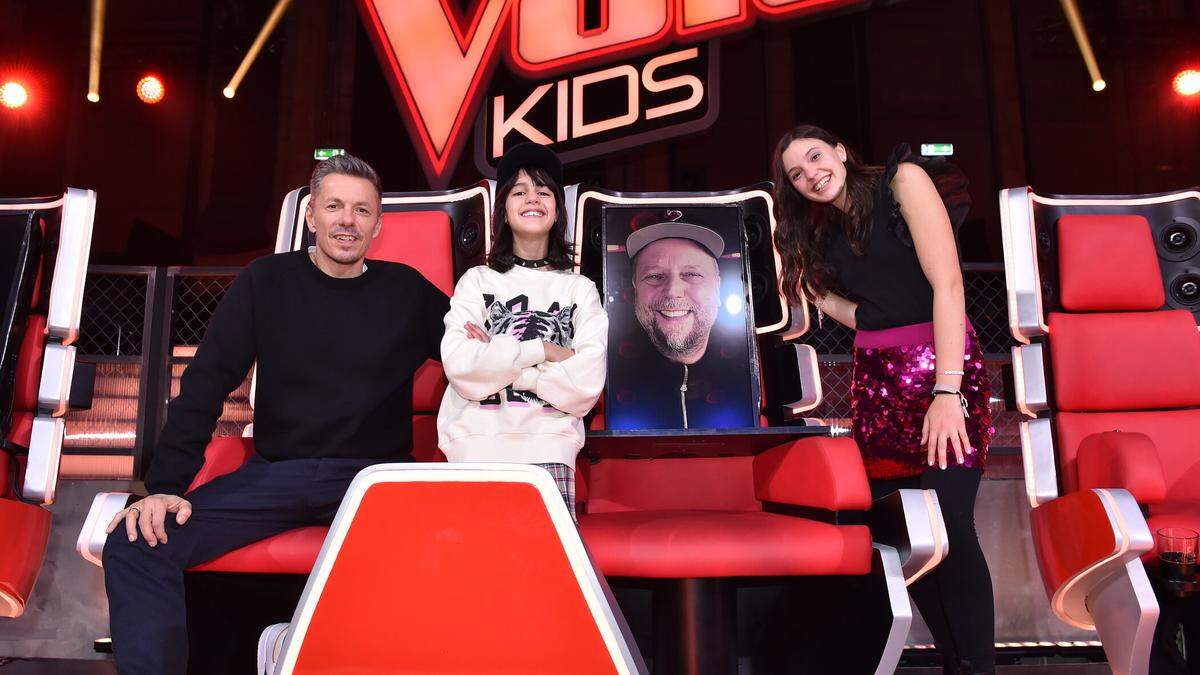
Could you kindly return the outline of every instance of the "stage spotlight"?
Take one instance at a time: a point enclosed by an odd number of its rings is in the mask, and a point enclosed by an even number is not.
[[[1177,74],[1173,81],[1173,87],[1176,92],[1183,96],[1194,96],[1200,93],[1200,70],[1192,69],[1186,69]]]
[[[1076,0],[1060,0],[1060,4],[1069,24],[1092,82],[1092,87],[1095,92],[1099,92],[1105,89],[1106,83],[1102,77],[1080,13],[1077,5]]]
[[[292,0],[277,0],[276,4],[236,71],[222,92],[226,98],[232,99],[246,74],[270,35],[278,24]]]
[[[152,75],[147,75],[139,80],[136,87],[136,92],[139,99],[143,102],[149,104],[156,104],[162,101],[165,95],[165,87],[162,81],[159,77]]]
[[[103,34],[105,11],[105,0],[92,0],[92,17],[89,63],[89,70],[87,100],[93,103],[100,102],[99,88],[101,59],[103,41]]]
[[[25,87],[19,83],[13,81],[9,81],[0,86],[0,104],[7,108],[12,109],[20,108],[26,104],[28,100],[28,93]]]

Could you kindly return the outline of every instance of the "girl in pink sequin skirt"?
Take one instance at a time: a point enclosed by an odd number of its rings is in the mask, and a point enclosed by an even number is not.
[[[841,142],[823,129],[802,124],[782,136],[773,157],[775,241],[783,262],[782,287],[794,306],[807,298],[821,313],[856,330],[852,389],[853,430],[876,498],[901,488],[936,489],[950,540],[950,553],[940,565],[909,588],[935,640],[946,673],[994,673],[993,599],[990,576],[974,526],[975,501],[991,436],[990,389],[978,340],[966,318],[964,292],[955,234],[970,205],[962,175],[946,163],[912,156],[906,144],[896,148],[883,167],[860,164]]]

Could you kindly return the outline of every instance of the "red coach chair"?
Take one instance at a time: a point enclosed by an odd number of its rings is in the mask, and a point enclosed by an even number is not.
[[[433,674],[486,672],[631,674],[647,672],[618,612],[613,609],[603,577],[596,572],[551,476],[537,467],[506,464],[394,464],[369,467],[356,477],[341,505],[290,625],[275,625],[264,631],[259,650],[259,672],[280,675],[334,672],[374,673],[417,672]]]
[[[1200,529],[1200,313],[1200,231],[1200,191],[1137,197],[1042,197],[1023,187],[1000,192],[1011,329],[1021,344],[1012,351],[1018,407],[1033,419],[1023,422],[1021,432],[1033,537],[1039,565],[1055,614],[1070,625],[1096,629],[1115,673],[1146,673],[1159,608],[1147,571],[1157,567],[1153,532],[1168,525]]]
[[[54,502],[64,430],[63,416],[69,407],[89,404],[92,367],[76,363],[73,342],[78,335],[82,297],[90,246],[96,196],[95,192],[70,188],[62,197],[42,199],[0,199],[0,345],[0,555],[0,617],[21,616],[42,563],[50,527],[50,513],[39,505]]]
[[[368,258],[406,263],[414,267],[442,291],[451,294],[458,275],[481,260],[485,232],[490,221],[491,199],[487,186],[482,184],[461,190],[419,193],[384,193],[383,198],[383,227],[368,252]],[[262,573],[309,574],[328,528],[316,526],[292,530],[231,552],[194,569],[201,571]],[[415,373],[413,387],[413,456],[419,461],[434,461],[441,457],[437,448],[436,415],[446,383],[440,364],[429,360]],[[77,542],[77,551],[86,559],[98,565],[106,536],[104,529],[115,513],[125,507],[131,495],[123,492],[97,494]],[[216,437],[206,450],[205,463],[193,482],[191,489],[238,468],[253,452],[253,438]],[[309,197],[308,187],[289,192],[282,206],[276,248],[277,253],[298,250],[311,245],[311,234],[304,225],[304,214]]]
[[[655,581],[655,607],[656,614],[669,616],[670,639],[656,635],[656,673],[736,673],[735,635],[736,585],[747,581],[802,577],[875,578],[881,603],[877,614],[888,618],[877,639],[863,635],[856,645],[861,662],[842,671],[889,673],[895,669],[912,619],[905,586],[937,565],[949,549],[934,492],[903,490],[873,505],[859,450],[850,439],[817,435],[774,447],[755,455],[729,447],[726,456],[647,459],[604,458],[586,468],[586,484],[580,488],[579,528],[599,569],[608,577]],[[595,190],[580,192],[573,214],[577,253],[584,271],[599,280],[600,258],[606,249],[600,235],[607,208],[629,206],[678,212],[684,220],[701,208],[737,208],[747,235],[746,247],[757,330],[760,335],[786,327],[789,313],[777,290],[778,257],[772,247],[773,220],[769,190],[758,186],[724,193],[617,193]],[[808,345],[797,347],[797,360],[804,383],[804,398],[786,407],[797,415],[821,402],[815,355]],[[802,633],[820,634],[831,608],[813,605]],[[798,308],[785,336],[792,340],[807,331],[807,307]],[[804,645],[811,650],[832,649],[816,639]],[[604,429],[602,412],[592,422],[593,429]],[[787,639],[806,641],[800,633]]]

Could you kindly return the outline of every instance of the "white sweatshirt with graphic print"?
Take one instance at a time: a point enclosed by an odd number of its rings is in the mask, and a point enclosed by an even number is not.
[[[468,270],[457,283],[445,321],[445,333],[441,345],[441,359],[450,385],[444,394],[437,420],[439,447],[451,462],[561,463],[574,468],[576,455],[584,443],[583,417],[595,404],[605,383],[608,319],[593,281],[567,271],[533,270],[517,266],[504,274],[482,265]],[[545,361],[544,341],[574,350],[574,355],[560,362]],[[492,336],[489,343],[469,338],[464,326],[470,321]]]

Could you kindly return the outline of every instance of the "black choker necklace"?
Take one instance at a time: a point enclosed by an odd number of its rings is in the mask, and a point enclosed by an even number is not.
[[[512,256],[514,265],[520,266],[531,269],[535,269],[540,267],[547,266],[550,262],[549,256],[534,260],[525,259],[515,255]]]

